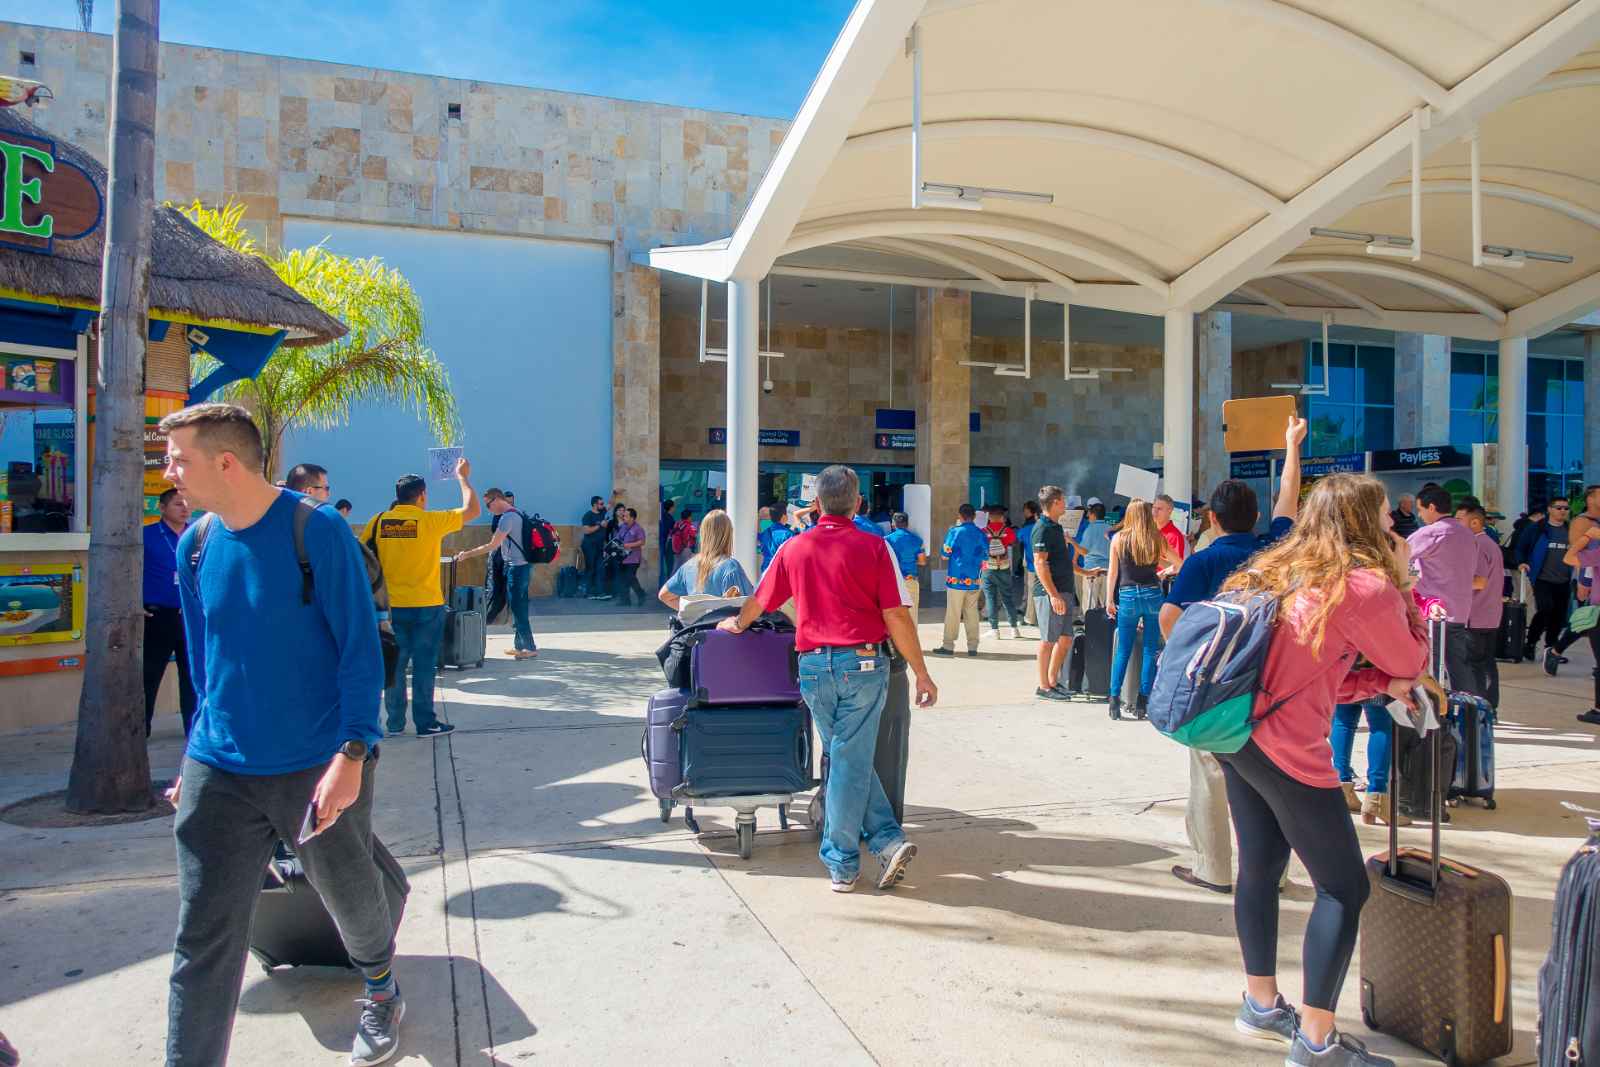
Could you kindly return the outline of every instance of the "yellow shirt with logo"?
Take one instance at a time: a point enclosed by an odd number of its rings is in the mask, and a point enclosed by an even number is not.
[[[420,608],[444,605],[439,569],[444,536],[463,528],[462,510],[427,511],[411,504],[397,506],[374,517],[362,531],[363,543],[371,543],[376,526],[376,548],[392,607]]]

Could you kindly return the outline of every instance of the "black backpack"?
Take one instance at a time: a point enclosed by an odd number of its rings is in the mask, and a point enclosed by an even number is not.
[[[522,519],[520,548],[524,558],[531,564],[553,563],[558,557],[560,552],[560,539],[554,527],[537,514],[531,516],[519,510],[518,513]]]
[[[398,646],[390,619],[390,602],[375,543],[377,524],[374,522],[374,532],[367,542],[360,544],[369,581],[384,665],[384,688],[390,688],[394,684],[398,659]],[[292,521],[294,545],[298,564],[302,576],[301,601],[304,606],[313,603],[314,575],[305,544],[305,530],[311,514],[321,505],[307,497],[300,497]],[[198,569],[209,532],[216,519],[214,513],[206,513],[197,523],[188,558],[189,581],[197,583]]]

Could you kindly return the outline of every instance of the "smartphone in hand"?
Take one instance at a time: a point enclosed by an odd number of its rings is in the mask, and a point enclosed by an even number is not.
[[[297,845],[303,845],[312,838],[316,836],[317,813],[315,799],[308,803],[304,819],[296,840]]]

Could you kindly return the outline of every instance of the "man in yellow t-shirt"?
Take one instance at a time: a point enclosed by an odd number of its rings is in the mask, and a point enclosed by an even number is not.
[[[372,518],[362,532],[363,543],[375,545],[391,603],[391,620],[399,651],[394,684],[383,694],[389,735],[404,733],[406,718],[405,670],[409,661],[412,671],[412,718],[419,738],[449,733],[455,727],[439,722],[434,711],[434,685],[446,616],[439,571],[443,539],[480,515],[481,505],[470,483],[470,463],[464,458],[457,463],[456,476],[461,488],[463,503],[459,509],[427,511],[427,482],[418,475],[405,475],[396,482],[396,505]]]

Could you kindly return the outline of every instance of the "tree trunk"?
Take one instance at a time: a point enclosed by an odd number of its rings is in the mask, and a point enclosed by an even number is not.
[[[113,50],[112,128],[110,146],[107,229],[103,267],[96,410],[96,448],[93,456],[85,670],[66,805],[72,812],[114,812],[147,809],[151,804],[151,782],[144,726],[142,659],[142,514],[144,379],[152,230],[160,0],[119,0]]]

